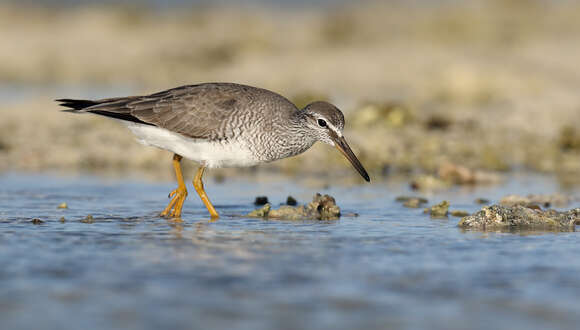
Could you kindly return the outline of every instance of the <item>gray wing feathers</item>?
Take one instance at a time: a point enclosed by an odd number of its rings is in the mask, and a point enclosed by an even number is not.
[[[220,124],[235,107],[232,103],[232,107],[224,108],[219,104],[223,93],[201,93],[194,87],[185,86],[178,88],[140,97],[131,97],[101,100],[105,102],[84,109],[84,111],[101,111],[131,115],[143,121],[189,137],[216,140],[228,138],[225,133],[219,130]]]
[[[235,120],[235,115],[247,115],[247,111],[252,110],[260,112],[266,111],[297,110],[293,104],[278,94],[261,89],[242,85],[222,83],[212,83],[199,85],[184,86],[145,96],[137,96],[99,100],[99,104],[83,109],[83,111],[102,111],[121,114],[128,114],[144,122],[193,138],[200,138],[212,140],[221,140],[231,138],[233,130],[228,127],[227,123]]]

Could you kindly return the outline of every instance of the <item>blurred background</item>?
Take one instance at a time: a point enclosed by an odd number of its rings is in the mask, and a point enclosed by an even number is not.
[[[329,100],[343,110],[347,118],[346,134],[352,146],[373,176],[438,174],[443,166],[462,166],[472,171],[500,172],[529,171],[555,173],[563,184],[577,184],[580,177],[580,74],[577,67],[580,50],[580,3],[576,1],[473,0],[409,1],[286,1],[282,0],[210,1],[66,1],[2,1],[0,10],[0,170],[83,172],[116,174],[129,172],[161,179],[173,179],[169,153],[139,145],[121,124],[95,116],[79,116],[59,112],[55,98],[99,98],[149,93],[185,84],[219,81],[245,83],[276,91],[302,106],[313,100]],[[359,180],[343,157],[327,146],[317,145],[304,155],[253,169],[213,170],[210,175],[227,176],[242,172],[271,171],[296,176],[313,174],[332,176],[348,174],[349,180]]]
[[[417,0],[381,1],[281,0],[193,1],[0,0],[0,329],[317,329],[578,329],[580,288],[577,227],[552,227],[469,230],[457,227],[465,214],[498,214],[479,210],[486,205],[524,199],[530,214],[555,214],[554,209],[580,206],[580,0]],[[262,87],[282,94],[301,107],[314,100],[328,100],[342,109],[346,117],[345,136],[371,175],[373,184],[366,184],[335,149],[321,143],[299,156],[252,168],[210,170],[206,187],[223,219],[209,223],[207,211],[192,190],[184,208],[184,220],[158,218],[175,183],[170,152],[140,145],[123,125],[106,118],[61,112],[54,98],[101,98],[151,93],[181,85],[218,81],[235,82]],[[285,221],[244,216],[258,207],[252,203],[257,195],[268,197],[273,209],[289,203],[288,194],[302,206],[318,191],[335,197],[343,215],[339,221]],[[189,185],[195,164],[183,161]],[[433,208],[446,215],[434,219]]]

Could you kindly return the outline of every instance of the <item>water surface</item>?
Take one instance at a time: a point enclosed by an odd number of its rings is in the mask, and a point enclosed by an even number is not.
[[[410,194],[405,185],[381,182],[357,186],[334,186],[317,191],[335,196],[344,213],[359,213],[336,221],[280,221],[253,219],[240,216],[252,210],[255,195],[267,195],[275,206],[284,201],[289,194],[306,203],[317,189],[282,178],[275,180],[237,179],[218,184],[208,179],[206,189],[223,216],[218,222],[208,222],[207,212],[191,188],[181,223],[155,216],[164,207],[173,184],[88,177],[65,177],[46,175],[7,174],[0,176],[0,329],[152,329],[157,328],[278,329],[575,329],[580,322],[580,267],[578,233],[484,233],[457,229],[458,218],[432,220],[419,209],[406,209],[394,200],[397,195]],[[550,178],[524,176],[509,180],[505,185],[458,190],[426,195],[431,204],[448,198],[453,208],[474,212],[481,207],[472,202],[477,197],[486,197],[493,201],[508,193],[548,193],[560,190]],[[88,213],[94,217],[94,223],[80,222]],[[61,202],[68,202],[69,209],[56,209]],[[34,225],[32,219],[37,217],[44,223]]]

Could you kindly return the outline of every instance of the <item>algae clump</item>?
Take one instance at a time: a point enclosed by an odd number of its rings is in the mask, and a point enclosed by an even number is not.
[[[317,193],[311,202],[306,205],[293,206],[287,205],[283,205],[277,209],[272,209],[271,205],[267,204],[260,208],[251,212],[246,216],[253,217],[258,217],[272,219],[297,220],[306,219],[329,220],[337,220],[340,216],[340,209],[332,196],[324,195]]]
[[[580,208],[562,212],[554,210],[548,210],[544,211],[534,207],[530,208],[522,205],[506,206],[500,205],[485,206],[479,211],[469,216],[462,218],[458,225],[459,227],[483,230],[492,229],[518,228],[531,229],[556,229],[574,231],[574,227],[576,223],[580,222]]]
[[[443,218],[447,217],[449,208],[450,205],[448,201],[445,200],[440,203],[424,210],[424,213],[426,213],[430,214],[431,218]]]

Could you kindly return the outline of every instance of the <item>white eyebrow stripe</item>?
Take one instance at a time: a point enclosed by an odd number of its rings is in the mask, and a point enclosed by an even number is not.
[[[326,118],[322,116],[315,116],[314,118],[317,120],[324,120],[328,128],[337,134],[338,137],[342,137],[343,135],[341,131],[335,126]]]
[[[330,129],[336,133],[338,137],[342,137],[342,132],[333,125],[327,121],[327,125],[329,128]]]

